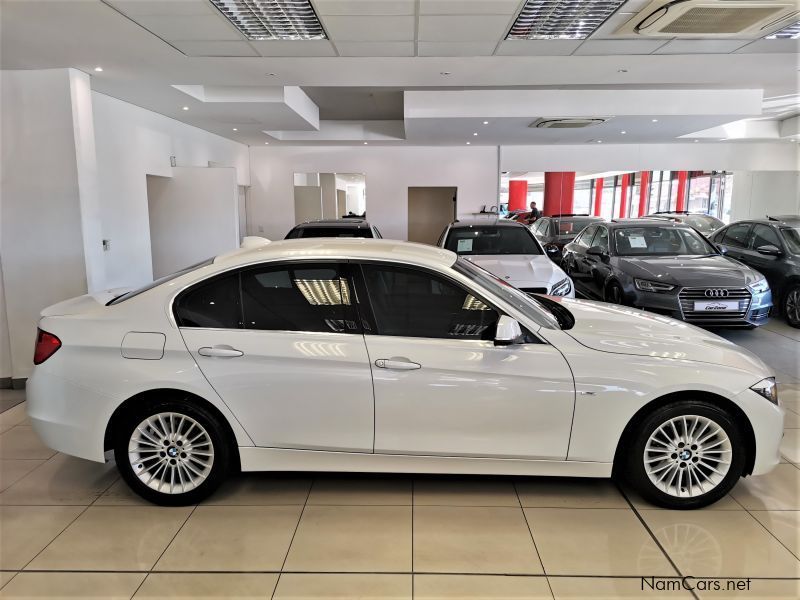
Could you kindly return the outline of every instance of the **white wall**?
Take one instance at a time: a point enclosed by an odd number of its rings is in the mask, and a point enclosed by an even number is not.
[[[170,157],[175,156],[177,166],[207,167],[210,163],[235,168],[238,185],[250,185],[248,150],[246,146],[127,103],[95,92],[93,96],[95,137],[98,162],[98,186],[101,210],[102,237],[111,241],[111,250],[104,253],[105,275],[104,288],[137,286],[152,281],[152,265],[148,224],[148,209],[146,175],[172,176]]]
[[[250,148],[251,177],[252,185],[250,200],[248,234],[263,235],[271,239],[282,239],[294,224],[293,196],[294,173],[305,172],[338,173],[364,173],[366,180],[366,198],[367,218],[378,227],[386,238],[407,239],[407,200],[409,187],[454,186],[458,191],[458,213],[463,215],[479,211],[482,205],[496,203],[498,180],[497,147],[426,147],[277,146]]]
[[[763,218],[767,215],[775,215],[800,214],[800,173],[796,171],[734,171],[731,205],[731,222],[738,220],[753,218]]]
[[[13,373],[12,368],[11,351],[6,310],[4,289],[3,285],[2,264],[0,259],[0,379],[11,378]]]

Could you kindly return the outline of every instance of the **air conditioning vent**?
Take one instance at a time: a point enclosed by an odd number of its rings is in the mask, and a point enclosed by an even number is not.
[[[792,0],[656,0],[617,30],[616,35],[638,35],[650,37],[664,37],[713,38],[726,37],[749,38],[753,39],[763,37],[766,29],[780,28],[791,17],[797,14],[798,1]]]
[[[542,118],[530,124],[529,127],[534,128],[543,128],[564,129],[583,128],[604,123],[609,118],[601,117],[587,117],[585,118]]]

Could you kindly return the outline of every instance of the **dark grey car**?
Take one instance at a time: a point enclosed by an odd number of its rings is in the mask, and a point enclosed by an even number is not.
[[[565,247],[562,267],[572,278],[578,292],[587,297],[646,309],[699,325],[753,327],[765,323],[772,305],[771,291],[765,278],[757,271],[719,252],[717,248],[690,226],[661,220],[630,219],[590,225],[571,243]]]
[[[800,328],[800,216],[796,215],[775,216],[768,219],[743,221],[732,224],[718,231],[711,238],[726,254],[758,270],[766,276],[772,290],[775,305],[779,308],[789,325]]]
[[[686,211],[673,211],[671,212],[659,212],[648,215],[642,218],[649,219],[662,219],[689,225],[693,227],[706,237],[710,237],[717,230],[724,226],[724,222],[710,215],[703,213],[693,213]]]
[[[544,248],[549,258],[560,265],[564,246],[572,241],[586,227],[594,223],[603,222],[604,218],[587,215],[569,214],[558,215],[541,217],[534,223],[530,227],[534,235]]]

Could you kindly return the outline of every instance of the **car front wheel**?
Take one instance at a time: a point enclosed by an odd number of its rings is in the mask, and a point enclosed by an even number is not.
[[[783,311],[788,324],[793,327],[800,328],[800,285],[794,285],[787,290],[785,296],[783,306]]]
[[[122,476],[133,490],[147,500],[157,504],[174,506],[196,504],[214,491],[227,475],[230,461],[230,447],[222,425],[212,413],[188,400],[166,400],[148,404],[125,415],[119,427],[115,427],[114,453],[117,464]]]
[[[659,408],[643,420],[633,435],[633,443],[628,446],[626,475],[628,480],[642,497],[657,505],[674,509],[686,509],[699,508],[714,503],[728,493],[742,475],[745,462],[744,440],[736,423],[729,413],[715,405],[704,401],[678,401]]]

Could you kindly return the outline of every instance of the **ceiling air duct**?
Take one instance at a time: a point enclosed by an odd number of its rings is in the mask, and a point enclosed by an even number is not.
[[[542,118],[530,124],[529,127],[533,128],[554,129],[575,129],[588,127],[604,123],[609,119],[605,117],[576,117],[574,118]]]

